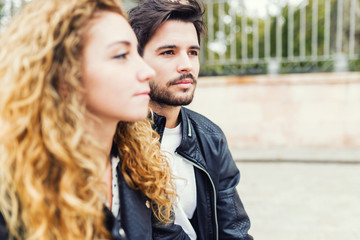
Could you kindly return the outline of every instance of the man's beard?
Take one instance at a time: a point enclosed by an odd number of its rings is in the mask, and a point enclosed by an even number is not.
[[[150,86],[151,90],[149,95],[150,95],[151,100],[159,104],[162,104],[172,106],[178,106],[187,105],[191,103],[193,99],[194,95],[194,91],[197,83],[197,81],[193,76],[193,75],[189,73],[190,74],[184,74],[179,77],[179,78],[172,80],[167,83],[165,87],[160,87],[160,86],[156,84],[156,81],[152,81],[150,82]],[[172,95],[171,91],[167,89],[172,85],[176,85],[177,83],[185,78],[189,78],[193,80],[193,84],[194,88],[190,89],[183,89],[184,94],[185,93],[191,91],[192,91],[189,95],[178,97]]]

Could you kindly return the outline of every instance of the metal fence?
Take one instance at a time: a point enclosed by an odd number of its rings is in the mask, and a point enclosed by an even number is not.
[[[265,72],[269,73],[288,72],[325,71],[339,71],[360,70],[359,64],[360,42],[360,7],[359,0],[316,0],[302,1],[296,4],[283,4],[270,1],[264,6],[265,12],[261,17],[259,13],[248,11],[243,1],[235,0],[206,0],[206,6],[207,10],[206,19],[208,27],[208,33],[204,43],[202,59],[203,64],[208,71],[224,71],[242,73],[252,73]]]
[[[298,0],[296,4],[291,0],[287,3],[283,0],[269,0],[263,5],[259,6],[258,11],[251,11],[244,0],[203,0],[206,6],[206,12],[205,17],[208,28],[207,35],[202,44],[201,56],[202,70],[201,75],[234,74],[280,73],[291,72],[330,71],[360,71],[360,0]],[[30,0],[0,0],[4,5],[0,14],[2,14],[1,23],[7,22],[9,17],[20,4]],[[135,0],[122,0],[125,9],[128,10],[135,5]]]
[[[5,25],[6,25],[11,18],[11,16],[15,14],[16,12],[21,6],[23,4],[26,2],[31,1],[29,0],[0,0],[0,32],[1,32],[4,26]]]
[[[360,0],[316,0],[288,1],[268,0],[265,5],[259,5],[258,11],[250,11],[243,0],[204,0],[206,7],[206,13],[205,17],[208,28],[207,35],[203,42],[201,57],[203,75],[234,74],[278,73],[295,72],[334,71],[360,71]],[[127,10],[134,5],[134,1],[128,0],[122,0]]]

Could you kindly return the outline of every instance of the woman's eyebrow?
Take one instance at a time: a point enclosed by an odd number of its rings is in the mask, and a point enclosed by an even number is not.
[[[123,40],[125,41],[118,41],[110,43],[107,47],[108,48],[113,47],[111,46],[122,44],[128,46],[132,45],[131,44],[129,41]]]

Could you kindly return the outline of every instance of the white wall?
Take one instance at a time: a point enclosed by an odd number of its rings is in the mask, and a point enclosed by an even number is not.
[[[360,157],[360,128],[360,73],[325,73],[286,75],[229,77],[203,77],[198,80],[198,85],[193,103],[188,107],[205,115],[219,125],[226,134],[231,149],[235,158],[239,160],[314,160],[357,161]]]

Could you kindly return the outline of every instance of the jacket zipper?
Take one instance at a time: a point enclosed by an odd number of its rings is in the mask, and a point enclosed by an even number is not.
[[[187,162],[191,164],[195,167],[199,169],[205,173],[208,177],[211,183],[213,189],[214,201],[214,208],[215,224],[216,240],[218,240],[218,225],[217,214],[216,203],[217,205],[216,196],[216,191],[215,186],[209,174],[205,169],[193,162],[187,159],[188,158],[175,151],[175,154],[181,155],[183,159]]]

